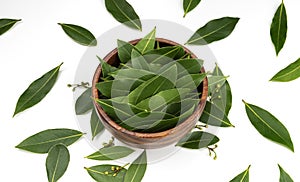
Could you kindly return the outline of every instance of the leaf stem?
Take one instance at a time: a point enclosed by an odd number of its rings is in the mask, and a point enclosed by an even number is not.
[[[216,160],[217,158],[217,152],[216,154],[215,149],[219,146],[215,145],[213,146],[215,147],[207,147],[207,148],[209,151],[209,156],[210,156],[214,155],[213,159]]]
[[[67,84],[67,87],[72,88],[73,93],[77,88],[82,88],[80,87],[85,88],[90,88],[89,84],[90,86],[89,82],[83,82],[83,81],[79,84]]]

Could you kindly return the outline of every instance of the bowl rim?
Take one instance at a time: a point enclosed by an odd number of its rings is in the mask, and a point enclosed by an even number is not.
[[[101,119],[101,122],[105,122],[114,129],[124,134],[137,137],[140,138],[162,138],[170,134],[175,132],[181,128],[182,127],[189,121],[191,122],[199,118],[206,104],[206,102],[208,95],[208,81],[206,76],[204,80],[203,79],[202,86],[203,84],[202,89],[201,98],[199,98],[199,102],[196,109],[195,110],[191,115],[182,122],[174,127],[164,131],[151,133],[136,132],[128,130],[120,126],[114,121],[110,118],[102,108],[102,107],[94,100],[99,98],[98,90],[96,87],[96,83],[98,83],[101,75],[101,64],[99,64],[95,71],[92,82],[92,93],[93,103],[98,115]],[[174,46],[178,45],[182,46],[185,51],[191,54],[191,58],[197,58],[197,56],[183,45],[180,44],[171,40],[170,40],[163,38],[156,38],[156,42],[157,41],[169,44]],[[118,53],[118,52],[117,48],[115,48],[106,55],[103,59],[106,62],[111,59],[114,55]],[[135,44],[141,40],[141,38],[137,39],[135,39],[127,42],[134,45]],[[205,73],[205,70],[203,65],[200,71],[202,72],[200,73]],[[102,120],[104,119],[105,121]]]

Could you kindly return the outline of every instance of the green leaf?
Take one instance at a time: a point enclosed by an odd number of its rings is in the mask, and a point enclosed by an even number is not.
[[[209,125],[223,127],[234,127],[230,122],[226,114],[214,104],[208,101],[207,101],[203,112],[199,120],[199,121]]]
[[[54,85],[57,79],[59,71],[60,68],[63,63],[61,63],[61,64],[43,75],[43,76],[31,83],[29,86],[22,94],[19,98],[13,115],[14,116],[19,113],[35,105],[41,101],[50,91]]]
[[[4,18],[6,19],[0,19],[0,36],[6,32],[13,27],[14,24],[22,20],[20,19],[8,19]]]
[[[251,166],[250,164],[247,169],[238,175],[229,182],[249,182],[249,170]]]
[[[187,42],[186,44],[199,45],[205,45],[225,38],[231,34],[239,20],[239,18],[228,17],[224,17],[222,18],[213,20],[209,22],[204,26],[198,29]]]
[[[176,81],[176,88],[188,88],[192,90],[198,89],[197,88],[202,82],[206,76],[206,74],[204,73],[202,74],[193,74],[189,75],[189,74],[180,78]]]
[[[208,85],[209,91],[211,94],[223,86],[225,82],[228,77],[229,76],[212,76],[214,75],[208,77]]]
[[[96,181],[99,182],[123,182],[123,179],[125,174],[127,170],[124,168],[120,166],[113,165],[109,165],[105,164],[107,165],[102,165],[94,166],[87,168],[85,166],[85,168],[90,176]],[[118,169],[120,170],[117,170]]]
[[[124,96],[128,95],[131,89],[131,85],[132,86],[135,84],[141,85],[144,81],[143,80],[139,80],[131,79],[127,79],[114,80],[104,81],[100,82],[96,84],[96,88],[99,90],[102,95],[109,98],[114,97]]]
[[[86,158],[94,160],[114,160],[126,157],[127,156],[134,152],[135,151],[130,148],[122,146],[111,146],[113,147],[103,148],[102,148],[98,151],[86,157]]]
[[[199,4],[201,0],[184,0],[183,3],[184,14],[183,18],[184,17],[188,14],[187,13],[191,11],[195,8],[196,8],[198,4]]]
[[[174,65],[168,68],[158,75],[157,75],[145,82],[140,85],[135,89],[128,95],[129,99],[129,103],[136,104],[145,99],[161,91],[167,90],[173,88],[174,88],[174,83],[177,77],[176,73],[177,69],[176,65]]]
[[[183,59],[180,59],[176,61],[178,69],[178,77],[181,77],[186,75],[187,74],[195,74],[199,73],[203,65],[203,60],[199,59],[196,59],[187,58]]]
[[[283,1],[278,8],[273,18],[271,26],[270,31],[271,38],[275,48],[276,54],[277,56],[283,47],[286,39],[287,31],[287,16],[285,7]]]
[[[140,131],[148,129],[152,125],[158,121],[163,120],[161,119],[167,118],[169,119],[175,116],[173,116],[164,112],[156,111],[152,112],[141,112],[137,114],[136,114],[120,123],[120,126],[132,131]]]
[[[155,41],[156,27],[148,34],[135,45],[135,48],[142,54],[143,54],[148,51],[153,50],[155,45]]]
[[[93,109],[93,102],[91,98],[91,88],[89,88],[85,90],[77,99],[75,103],[75,111],[77,115],[81,115],[86,113],[92,109]]]
[[[117,46],[118,52],[118,56],[121,62],[125,64],[126,63],[131,59],[131,54],[133,49],[135,49],[135,47],[131,44],[127,42],[121,40],[117,40],[118,48]]]
[[[36,153],[48,153],[49,149],[53,146],[60,143],[65,145],[68,146],[72,144],[78,140],[78,139],[84,134],[80,132],[75,130],[69,129],[48,129],[31,136],[26,139],[16,146],[16,148]]]
[[[190,92],[190,89],[184,88],[175,88],[173,89],[165,90],[158,93],[153,96],[139,102],[136,106],[142,109],[144,109],[150,111],[155,111],[162,110],[165,106],[170,104],[173,103],[181,101],[185,96],[187,94]]]
[[[211,93],[211,102],[212,102],[217,106],[227,115],[228,115],[232,105],[232,95],[230,85],[228,81],[226,80],[224,84],[219,88],[216,88],[214,92]],[[221,70],[217,64],[213,72],[213,76],[224,76]]]
[[[131,104],[130,106],[129,103],[122,103],[114,102],[113,100],[109,99],[97,99],[96,101],[109,116],[117,122],[119,120],[124,120],[130,117],[134,114],[131,108]]]
[[[149,133],[153,133],[160,132],[173,128],[184,121],[186,119],[190,116],[191,116],[195,109],[195,105],[191,105],[186,112],[185,112],[179,116],[178,117],[168,118],[161,120],[157,121],[150,126],[146,129],[145,129],[141,132]]]
[[[146,152],[144,149],[144,151],[129,167],[127,172],[124,177],[124,182],[141,182],[141,181],[143,178],[146,171],[147,165],[147,159]]]
[[[94,35],[88,30],[80,26],[71,24],[58,23],[62,28],[67,35],[73,40],[78,43],[85,46],[95,46],[97,45],[97,41]]]
[[[103,78],[107,77],[109,73],[113,72],[118,70],[118,68],[112,66],[103,60],[99,57],[97,55],[97,57],[101,64],[101,68],[102,76]]]
[[[131,54],[131,58],[132,68],[137,69],[145,70],[149,71],[150,70],[149,65],[143,56],[137,51],[133,49]]]
[[[293,180],[288,173],[286,173],[284,169],[278,164],[278,165],[280,172],[280,177],[279,182],[293,182]]]
[[[125,0],[105,0],[105,4],[106,8],[118,22],[122,23],[127,26],[131,28],[137,29],[141,31],[142,31],[142,26],[139,17],[136,13],[132,6]]]
[[[195,131],[193,132],[188,134],[181,139],[176,145],[184,148],[193,149],[199,149],[211,146],[211,145],[216,144],[219,140],[219,138],[213,134],[201,131]]]
[[[285,68],[280,71],[274,76],[273,77],[270,81],[285,82],[291,81],[296,79],[300,77],[300,57],[298,60],[289,65]]]
[[[104,127],[102,123],[99,118],[95,109],[93,109],[91,115],[90,121],[91,129],[92,136],[92,140],[102,131],[104,130]]]
[[[288,148],[292,151],[294,152],[294,147],[288,131],[286,128],[277,118],[267,111],[257,106],[247,103],[244,101],[245,106],[248,117],[252,124],[257,130],[261,135]]]
[[[67,169],[70,159],[69,151],[68,150],[66,146],[62,144],[57,144],[50,148],[46,161],[46,165],[48,180],[50,182],[55,182],[59,180],[64,174]]]
[[[166,46],[168,47],[163,47],[158,49],[154,49],[145,53],[144,56],[146,60],[150,63],[157,64],[164,64],[162,65],[172,62],[177,56],[181,57],[182,52],[184,52],[184,49],[180,46]]]
[[[110,75],[114,77],[116,80],[127,79],[131,79],[136,80],[140,79],[141,80],[146,81],[150,79],[156,75],[152,72],[140,69],[137,69],[131,68],[129,69],[121,69],[117,71],[110,73]]]

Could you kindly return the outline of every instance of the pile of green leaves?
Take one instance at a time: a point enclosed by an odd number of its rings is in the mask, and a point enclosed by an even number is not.
[[[195,58],[191,58],[190,54],[185,51],[181,45],[161,45],[155,39],[156,30],[155,28],[135,45],[133,45],[124,41],[118,40],[118,57],[121,63],[116,66],[112,66],[99,58],[102,68],[102,74],[99,83],[95,84],[101,94],[100,98],[95,100],[112,119],[121,126],[129,130],[134,131],[150,133],[163,131],[174,127],[182,122],[192,114],[198,104],[202,89],[201,84],[207,74],[199,72],[203,64],[202,60]]]

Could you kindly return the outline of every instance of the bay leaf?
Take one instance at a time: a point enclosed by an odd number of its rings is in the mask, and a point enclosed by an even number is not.
[[[77,99],[75,103],[75,111],[77,115],[81,115],[86,113],[92,109],[93,109],[94,105],[93,107],[93,102],[91,98],[91,88],[89,88],[85,90]]]
[[[188,12],[192,11],[193,9],[197,7],[197,6],[200,2],[202,0],[183,0],[183,1],[184,16],[182,17],[185,17],[186,16]]]
[[[65,33],[73,40],[78,43],[85,46],[95,46],[97,45],[97,41],[95,37],[90,31],[83,27],[77,25],[71,24],[58,23],[62,28]]]
[[[249,170],[251,166],[250,164],[247,169],[241,173],[231,180],[229,181],[232,182],[249,182]]]
[[[206,25],[198,29],[191,37],[187,42],[186,44],[197,45],[206,45],[215,41],[217,41],[223,39],[227,37],[231,34],[239,20],[239,18],[229,17],[224,17],[222,18],[209,21]]]
[[[129,104],[126,104],[114,102],[112,100],[108,99],[96,99],[97,102],[102,108],[111,118],[112,119],[116,121],[114,122],[118,122],[120,120],[122,121],[127,119],[131,117],[131,116],[135,114],[131,108]]]
[[[173,65],[158,75],[157,75],[150,79],[140,85],[135,89],[128,95],[129,99],[129,103],[136,104],[145,99],[161,91],[166,90],[173,88],[174,88],[174,83],[177,77],[176,73],[177,69],[176,65]]]
[[[203,148],[208,147],[215,144],[219,141],[219,138],[213,134],[201,131],[196,131],[192,132],[183,137],[176,145],[184,148],[193,149],[199,149]]]
[[[204,79],[205,79],[206,75],[205,73],[201,74],[189,74],[180,78],[176,81],[176,88],[187,88],[191,90],[193,90],[197,89],[197,87],[201,84]]]
[[[141,182],[141,181],[143,178],[147,168],[147,157],[145,149],[142,154],[130,165],[124,177],[124,182]]]
[[[155,39],[156,31],[156,27],[148,34],[135,45],[135,48],[142,54],[146,53],[145,52],[153,50],[155,45]]]
[[[150,69],[149,65],[145,59],[142,55],[142,54],[137,51],[133,49],[131,54],[131,58],[132,68],[137,69],[145,70],[149,71]]]
[[[282,82],[286,82],[294,80],[300,77],[300,57],[298,60],[292,63],[285,68],[280,71],[272,77],[270,81]]]
[[[203,65],[203,63],[204,61],[200,59],[188,58],[184,58],[186,59],[182,59],[176,60],[177,65],[178,69],[178,77],[180,77],[184,76],[188,74],[194,74],[199,73]]]
[[[60,64],[60,65],[54,68],[46,73],[38,79],[31,83],[29,86],[22,94],[19,98],[13,115],[14,116],[19,113],[35,105],[41,101],[50,91],[54,85],[57,79],[59,71],[60,68],[63,63]]]
[[[85,166],[85,168],[90,176],[96,181],[99,182],[123,182],[123,179],[125,174],[127,170],[124,168],[120,166],[114,165],[110,165],[106,164],[104,165],[100,165],[94,166],[87,168]],[[120,170],[117,170],[118,169]]]
[[[184,98],[186,94],[190,92],[190,89],[186,88],[175,88],[173,89],[165,90],[158,93],[138,103],[136,106],[142,109],[144,109],[150,111],[157,111],[162,110],[165,106],[170,104],[173,103],[178,102],[183,98]]]
[[[294,152],[294,147],[288,131],[286,128],[277,118],[267,111],[257,106],[248,103],[244,101],[245,106],[248,117],[252,124],[261,135],[271,140],[280,144],[281,144],[289,149]]]
[[[101,67],[102,77],[105,78],[107,77],[109,73],[113,72],[118,70],[118,68],[112,66],[99,57],[97,55],[97,57],[101,64]]]
[[[21,19],[11,19],[3,18],[5,19],[0,19],[0,36],[2,35],[14,26],[17,22],[21,21]]]
[[[78,140],[83,134],[82,132],[70,129],[66,129],[62,128],[63,129],[50,129],[42,131],[29,137],[16,146],[16,148],[29,151],[35,153],[48,153],[49,149],[53,146],[60,143],[65,145],[68,146],[72,144]]]
[[[293,182],[293,180],[287,172],[278,164],[278,165],[280,172],[280,177],[279,182]]]
[[[163,47],[158,49],[154,49],[145,53],[144,56],[146,60],[150,63],[157,64],[161,64],[163,65],[168,63],[171,62],[177,58],[175,57],[181,57],[182,52],[185,53],[183,48],[180,46],[166,46],[168,47]]]
[[[94,160],[114,160],[126,157],[127,156],[134,152],[134,150],[130,148],[123,146],[111,146],[113,147],[103,148],[102,148],[98,151],[86,157],[86,158]]]
[[[201,122],[209,125],[221,127],[234,127],[230,122],[226,114],[214,104],[208,101],[207,101],[203,112],[199,120]]]
[[[118,56],[121,62],[125,64],[126,63],[131,59],[131,54],[133,49],[135,49],[135,47],[131,44],[129,43],[118,39],[117,42],[118,48],[117,46],[118,52]]]
[[[69,152],[66,146],[62,144],[56,144],[49,150],[48,155],[46,161],[46,167],[48,179],[49,182],[55,182],[59,180],[64,174],[67,169],[70,159],[70,157]]]
[[[126,79],[139,79],[145,81],[150,79],[156,75],[152,72],[146,70],[130,68],[131,69],[121,69],[111,73],[109,74],[117,80]]]
[[[222,110],[227,115],[228,115],[232,105],[232,97],[231,88],[229,82],[226,80],[224,84],[219,88],[215,88],[217,89],[215,91],[211,93],[211,102],[212,102]],[[217,64],[215,67],[212,75],[215,76],[224,76],[223,72],[221,70]]]
[[[138,86],[145,82],[144,81],[140,79],[132,79],[129,78],[125,79],[111,80],[99,82],[96,84],[96,88],[99,90],[102,95],[108,98],[115,97],[124,96],[128,95],[133,86],[137,87]]]
[[[270,31],[271,38],[275,48],[276,54],[277,56],[283,47],[286,39],[287,31],[287,16],[285,6],[283,2],[282,0],[282,2],[276,11],[276,12],[273,18],[271,26]]]
[[[164,112],[156,111],[152,111],[154,112],[141,112],[137,114],[136,114],[120,123],[120,126],[132,131],[141,131],[147,129],[152,125],[158,121],[162,120],[165,118],[170,119],[176,117],[174,116]]]
[[[153,133],[160,132],[173,128],[181,123],[190,116],[192,115],[195,109],[195,105],[192,105],[190,108],[179,116],[178,117],[168,118],[161,120],[157,121],[150,126],[146,129],[143,130],[143,132],[148,133]]]
[[[107,11],[111,13],[111,14],[118,22],[122,23],[127,26],[131,28],[137,29],[141,31],[142,31],[142,27],[141,22],[133,7],[125,0],[105,0],[105,4]]]
[[[104,127],[98,116],[96,111],[95,108],[92,111],[90,121],[91,130],[92,136],[92,140],[101,132],[104,130]]]
[[[212,93],[215,92],[215,91],[223,86],[228,77],[229,76],[212,76],[214,75],[207,77],[208,81],[208,87],[210,94],[214,94]]]

